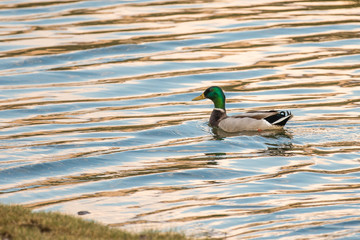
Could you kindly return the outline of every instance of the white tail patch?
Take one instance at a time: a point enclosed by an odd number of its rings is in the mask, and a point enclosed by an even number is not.
[[[286,115],[286,116],[281,118],[271,124],[276,125],[278,123],[282,122],[282,121],[292,117],[291,113],[290,115]]]

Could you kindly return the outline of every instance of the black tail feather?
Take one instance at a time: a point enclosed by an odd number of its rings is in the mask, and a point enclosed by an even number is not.
[[[287,121],[293,117],[292,113],[289,111],[280,111],[275,114],[265,118],[265,120],[269,122],[270,124],[278,126],[284,126],[287,122]]]

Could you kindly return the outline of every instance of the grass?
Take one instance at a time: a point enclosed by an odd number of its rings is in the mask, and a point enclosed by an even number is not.
[[[84,220],[79,218],[58,213],[48,212],[32,212],[31,210],[19,205],[6,205],[0,204],[0,240],[14,240],[19,239],[23,240],[28,239],[39,239],[43,240],[50,239],[64,239],[68,240],[95,239],[100,239],[143,240],[176,240],[191,239],[182,234],[174,232],[169,232],[147,231],[143,233],[130,233],[119,229],[113,228],[91,221]]]

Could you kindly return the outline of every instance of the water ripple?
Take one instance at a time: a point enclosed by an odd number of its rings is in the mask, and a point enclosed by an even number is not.
[[[222,0],[174,1],[157,0],[117,1],[2,1],[0,5],[0,109],[1,113],[0,130],[0,201],[6,203],[20,203],[37,210],[56,210],[71,214],[84,210],[91,212],[86,217],[114,226],[137,231],[146,228],[183,230],[190,235],[237,239],[277,239],[310,238],[323,239],[358,238],[360,218],[356,211],[360,205],[359,187],[360,133],[359,116],[360,97],[359,0],[318,2],[262,0],[247,3]],[[209,127],[206,122],[212,108],[209,101],[193,102],[189,101],[210,85],[220,85],[226,91],[229,114],[250,110],[273,109],[290,109],[295,116],[284,131],[272,132],[229,134]]]

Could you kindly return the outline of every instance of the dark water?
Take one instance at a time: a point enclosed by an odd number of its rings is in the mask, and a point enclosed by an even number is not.
[[[175,229],[193,236],[225,237],[232,239],[360,239],[360,1],[231,1],[227,0],[169,1],[140,0],[136,1],[35,1],[13,0],[0,2],[0,100],[1,104],[0,167],[0,201],[4,203],[20,203],[37,210],[54,210],[75,215],[80,211],[88,211],[84,218],[96,220],[113,226],[137,231],[147,228],[164,230]],[[221,85],[227,93],[229,114],[250,110],[275,109],[291,110],[295,116],[282,132],[242,133],[229,135],[212,130],[207,124],[212,105],[210,101],[190,102],[210,85]]]

